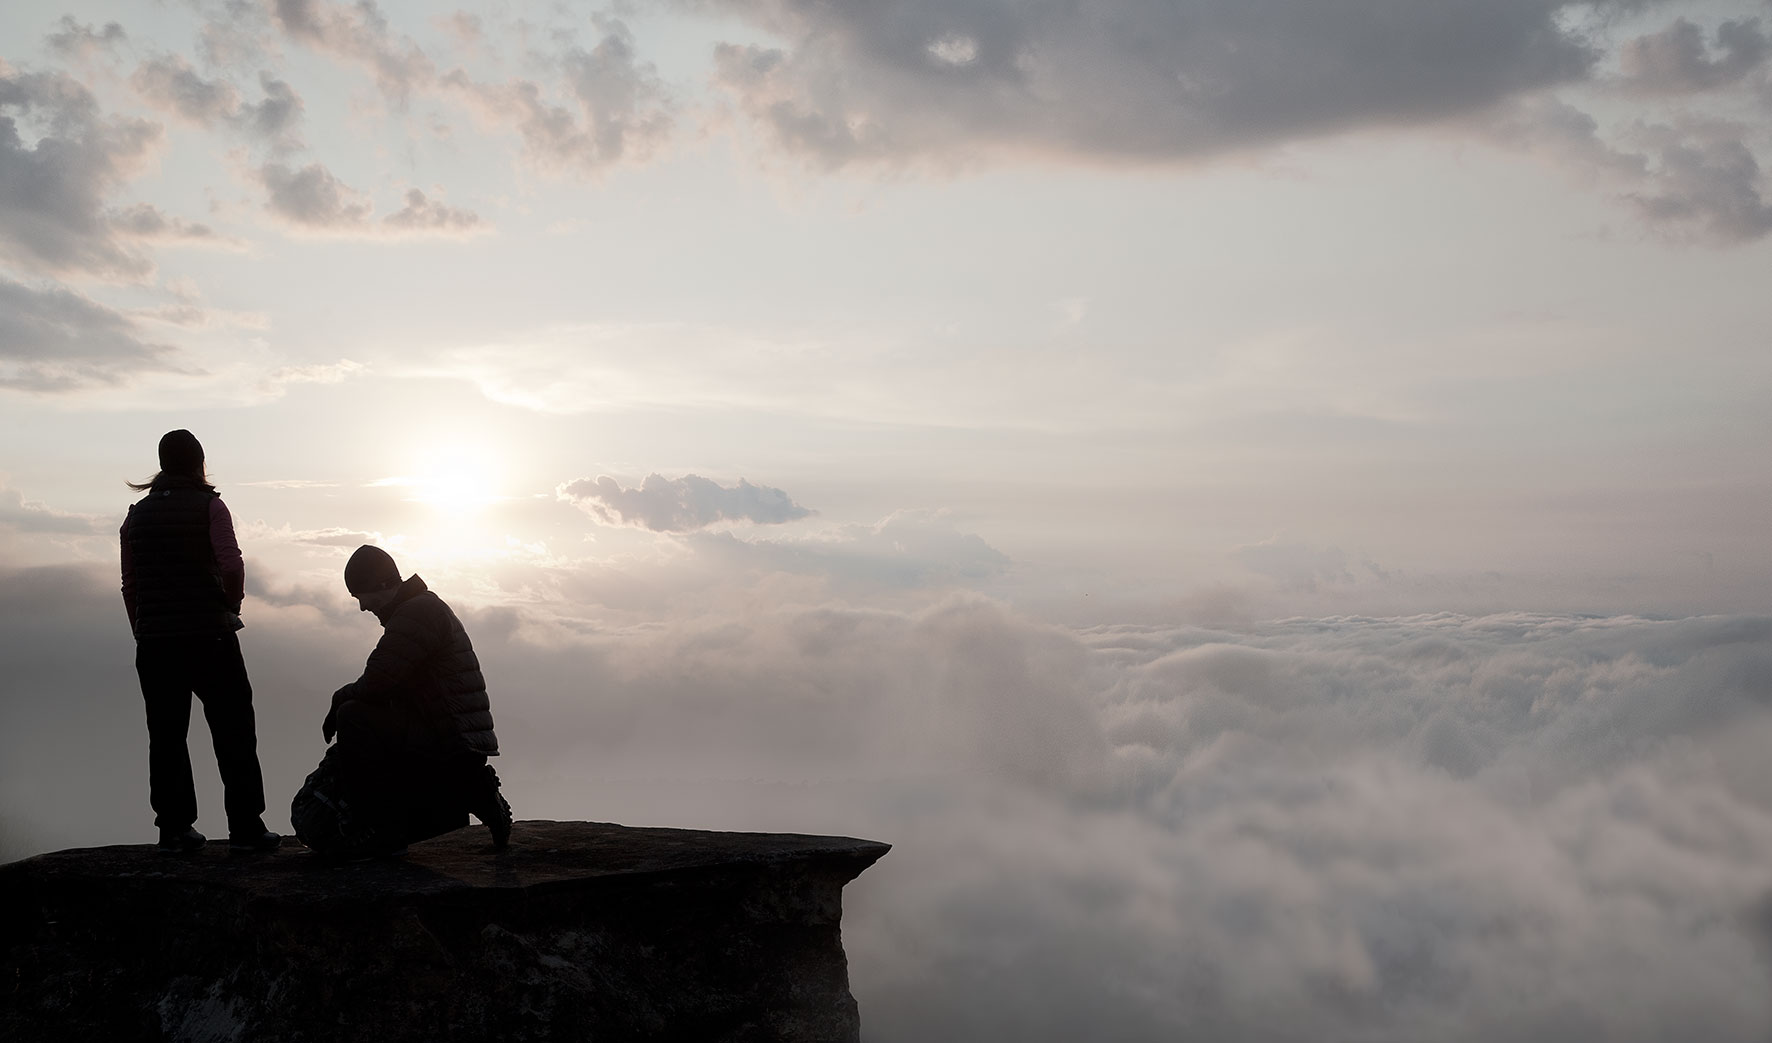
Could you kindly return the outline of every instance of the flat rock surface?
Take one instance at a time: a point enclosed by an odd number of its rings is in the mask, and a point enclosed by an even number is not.
[[[840,871],[850,880],[891,849],[888,844],[843,837],[647,828],[578,821],[521,820],[514,824],[509,848],[495,852],[484,829],[474,825],[410,847],[406,855],[340,864],[314,855],[290,837],[273,853],[231,852],[224,841],[212,840],[202,851],[181,855],[161,853],[152,845],[125,845],[57,851],[0,867],[0,877],[21,873],[64,881],[158,878],[219,888],[265,899],[337,901],[356,895],[403,893],[426,895],[477,889],[551,889],[610,878],[810,862]]]

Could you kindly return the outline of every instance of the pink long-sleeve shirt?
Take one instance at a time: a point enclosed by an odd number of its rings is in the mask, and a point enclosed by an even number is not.
[[[222,582],[224,592],[233,611],[238,613],[244,594],[244,569],[243,556],[238,544],[230,512],[221,499],[217,497],[210,500],[208,511],[210,543]],[[129,541],[129,518],[127,514],[119,532],[121,548],[121,590],[131,627],[135,626],[136,612],[133,566]]]

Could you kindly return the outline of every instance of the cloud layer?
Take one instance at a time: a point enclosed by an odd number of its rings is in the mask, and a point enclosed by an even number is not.
[[[1772,735],[1772,621],[1756,617],[1658,621],[1527,616],[1310,619],[1229,629],[1119,626],[1072,630],[1038,624],[988,601],[959,596],[900,611],[841,604],[699,614],[640,629],[562,626],[543,609],[461,609],[493,684],[507,786],[520,814],[710,827],[852,833],[892,841],[896,849],[846,894],[845,942],[870,1039],[1248,1039],[1757,1039],[1772,1027],[1764,912],[1772,887],[1772,783],[1762,753]],[[78,828],[85,843],[145,838],[144,751],[114,580],[104,569],[13,570],[0,585],[0,642],[13,673],[0,706],[0,810],[14,854]],[[316,729],[327,692],[354,673],[376,630],[331,592],[291,590],[273,581],[274,598],[250,600],[243,638],[255,680],[269,788],[291,790],[321,751]],[[100,767],[69,779],[55,752],[76,744]]]

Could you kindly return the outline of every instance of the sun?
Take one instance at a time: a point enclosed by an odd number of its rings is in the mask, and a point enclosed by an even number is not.
[[[496,502],[500,496],[491,476],[486,470],[469,466],[447,465],[416,475],[412,487],[413,499],[437,508],[460,512],[478,512]]]
[[[477,514],[504,498],[503,481],[494,461],[494,455],[486,449],[451,443],[433,444],[414,451],[401,475],[374,483],[404,488],[407,499],[430,506],[445,514],[456,517]]]
[[[498,555],[505,543],[503,528],[508,522],[499,508],[513,502],[513,483],[519,481],[509,471],[510,455],[488,436],[468,442],[455,433],[434,433],[416,438],[391,457],[398,473],[369,484],[386,488],[407,506],[394,524],[404,552],[434,568],[476,569]]]

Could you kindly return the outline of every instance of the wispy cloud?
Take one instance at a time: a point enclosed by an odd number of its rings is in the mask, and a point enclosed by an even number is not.
[[[556,58],[563,98],[555,102],[542,82],[517,77],[503,82],[480,82],[458,68],[444,77],[441,83],[479,114],[488,128],[515,126],[532,163],[546,171],[595,174],[620,162],[648,159],[675,130],[675,103],[652,64],[639,57],[633,37],[623,21],[598,16],[592,20],[602,37],[588,48],[571,43]]]
[[[314,529],[298,529],[287,525],[273,526],[257,521],[242,524],[239,528],[242,540],[249,542],[275,542],[333,548],[354,548],[366,543],[380,542],[382,534],[339,527],[329,527]],[[332,488],[336,483],[295,480],[271,480],[265,481],[236,483],[243,486],[289,489]]]
[[[1702,28],[1682,16],[1658,32],[1635,37],[1620,47],[1620,60],[1624,84],[1631,91],[1653,95],[1696,93],[1733,85],[1764,66],[1770,52],[1758,19],[1728,20],[1717,25],[1708,44]]]
[[[431,60],[412,39],[396,33],[374,0],[348,5],[322,0],[275,0],[268,6],[275,25],[291,39],[309,47],[361,64],[372,73],[384,95],[403,106],[417,89],[435,78],[436,70]]]
[[[305,479],[269,479],[246,482],[239,482],[234,484],[247,487],[258,487],[276,489],[298,489],[337,488],[340,483],[328,481]]]
[[[0,387],[33,392],[63,392],[121,384],[138,375],[177,371],[174,348],[145,339],[137,323],[127,315],[65,288],[35,288],[0,277]]]
[[[226,241],[206,225],[169,216],[151,204],[136,204],[123,208],[110,211],[107,216],[112,229],[121,236],[134,239],[167,243],[193,243],[203,245],[226,244],[230,246],[239,245]]]
[[[338,384],[366,372],[368,367],[349,359],[341,359],[332,363],[281,367],[267,375],[267,381],[277,385],[300,384]]]
[[[474,234],[487,230],[489,226],[481,217],[473,212],[451,207],[437,200],[429,198],[420,189],[408,189],[403,207],[383,219],[384,226],[398,234],[430,235],[460,237]]]
[[[1542,100],[1510,109],[1493,127],[1499,141],[1539,155],[1599,187],[1635,213],[1651,229],[1670,239],[1725,245],[1748,243],[1772,232],[1772,205],[1767,199],[1761,165],[1747,140],[1751,131],[1740,124],[1687,117],[1664,123],[1641,121],[1608,135],[1592,115],[1560,100]]]
[[[117,46],[127,40],[127,34],[120,22],[110,21],[101,26],[81,22],[71,15],[64,14],[59,21],[57,30],[46,37],[45,44],[52,53],[75,62],[84,62],[102,54],[114,54]]]
[[[283,152],[301,147],[299,129],[306,105],[289,83],[263,70],[258,77],[262,100],[247,103],[240,90],[224,78],[205,79],[181,54],[161,54],[142,62],[131,76],[131,84],[145,102],[158,110],[205,128],[232,130]]]
[[[91,535],[101,532],[103,527],[97,518],[87,515],[60,511],[40,502],[25,499],[20,491],[0,485],[0,526],[19,532],[38,534]]]

